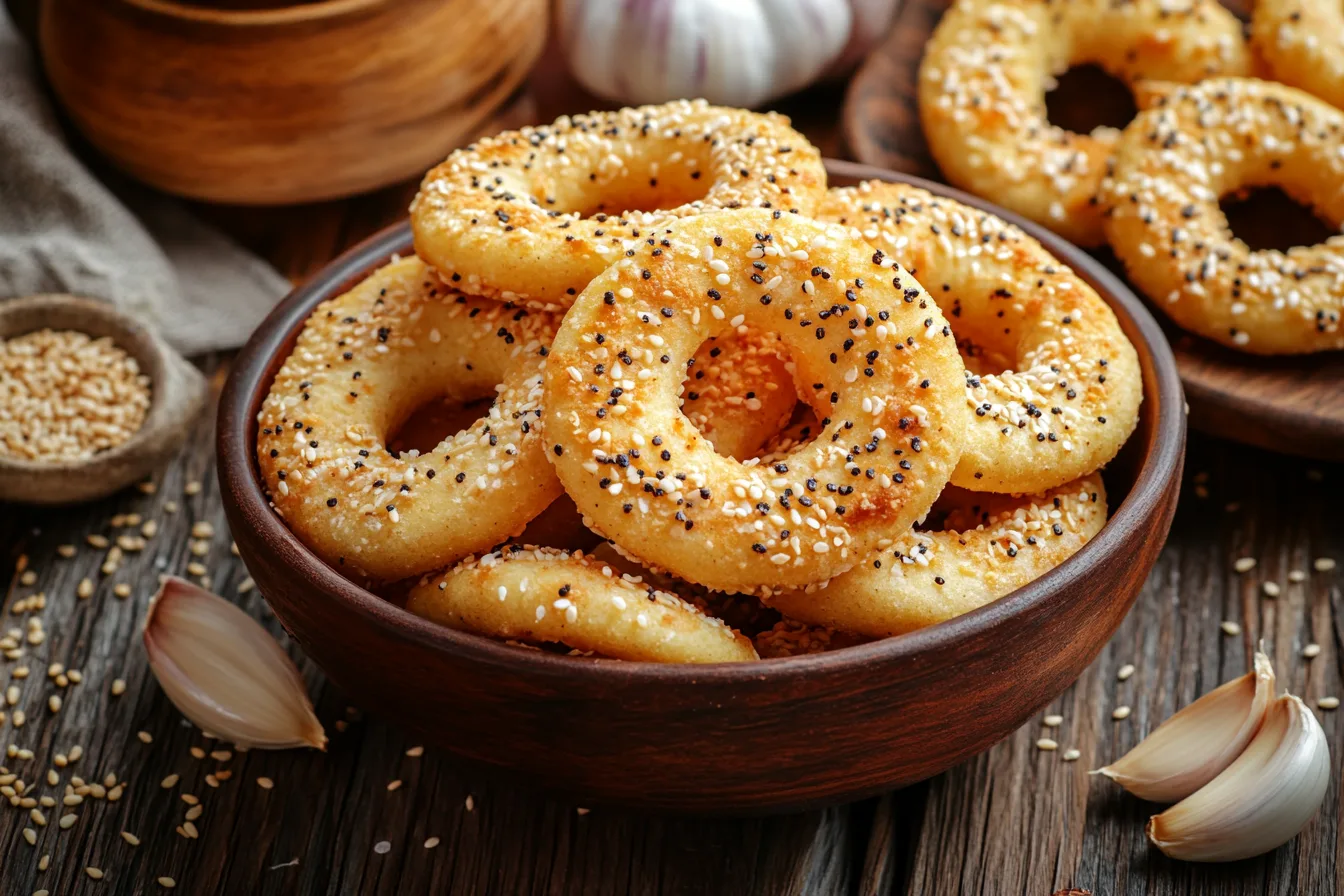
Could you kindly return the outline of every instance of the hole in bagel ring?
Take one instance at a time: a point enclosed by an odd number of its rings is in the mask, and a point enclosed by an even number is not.
[[[550,308],[567,308],[590,280],[650,236],[660,221],[716,208],[759,207],[810,212],[825,190],[826,177],[818,151],[781,116],[715,107],[699,100],[564,117],[549,125],[488,137],[455,152],[427,174],[410,211],[417,253],[452,283],[468,292]]]
[[[622,660],[699,663],[752,661],[758,658],[750,640],[677,596],[650,587],[610,565],[581,553],[517,545],[468,561],[442,574],[424,579],[409,592],[407,609],[449,627],[494,637],[538,643],[561,643],[572,648]]]
[[[953,484],[970,490],[1022,494],[1039,492],[1065,484],[1110,462],[1136,427],[1142,394],[1137,354],[1110,308],[1086,282],[1021,230],[988,213],[908,185],[867,181],[857,187],[831,190],[817,216],[853,228],[859,236],[898,259],[929,290],[951,322],[960,346],[981,367],[966,373],[966,400],[975,415],[965,435],[962,457],[952,477]]]
[[[735,209],[683,219],[594,280],[565,315],[547,366],[544,427],[558,475],[590,525],[647,565],[717,590],[749,592],[764,586],[800,586],[831,578],[901,536],[931,505],[961,454],[960,436],[970,415],[964,398],[964,368],[945,318],[912,276],[842,228],[775,211]],[[823,422],[819,438],[770,466],[718,456],[676,406],[685,361],[705,339],[743,324],[780,335],[795,367],[795,381]]]
[[[343,573],[385,581],[421,574],[490,547],[519,532],[562,492],[546,456],[539,420],[545,354],[556,325],[552,315],[453,293],[417,257],[390,262],[347,292],[316,307],[274,381],[259,414],[258,463],[275,508],[304,543]],[[493,391],[498,393],[487,415],[422,455],[393,455],[385,448],[389,433],[407,414],[434,397],[471,398]]]
[[[1081,246],[1097,246],[1104,241],[1101,212],[1094,199],[1119,133],[1107,127],[1081,135],[1053,126],[1046,117],[1045,95],[1055,78],[1073,65],[1093,62],[1128,85],[1146,77],[1189,83],[1217,74],[1248,74],[1251,62],[1239,21],[1215,0],[1126,0],[1089,0],[996,2],[992,0],[959,0],[946,11],[924,49],[918,80],[919,115],[930,152],[947,181],[1052,229]]]
[[[1130,279],[1180,326],[1233,348],[1257,354],[1297,354],[1344,348],[1344,236],[1334,236],[1317,245],[1254,252],[1231,232],[1218,198],[1248,186],[1273,185],[1338,228],[1344,216],[1344,112],[1292,87],[1253,79],[1227,78],[1156,90],[1154,102],[1123,135],[1102,198],[1108,209],[1107,236]]]

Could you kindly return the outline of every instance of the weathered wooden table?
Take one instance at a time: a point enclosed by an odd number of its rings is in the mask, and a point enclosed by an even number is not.
[[[0,630],[19,629],[24,657],[0,663],[0,685],[19,689],[0,729],[0,764],[32,786],[27,794],[57,799],[77,775],[91,792],[75,807],[38,808],[48,823],[39,826],[28,809],[0,805],[0,895],[160,893],[163,875],[189,894],[847,894],[1049,894],[1072,886],[1103,894],[1327,894],[1340,888],[1336,852],[1341,835],[1338,761],[1324,807],[1300,837],[1265,858],[1206,868],[1167,861],[1144,843],[1143,824],[1153,809],[1086,772],[1123,753],[1170,713],[1215,684],[1246,671],[1253,645],[1262,641],[1276,662],[1280,684],[1309,700],[1341,692],[1339,609],[1344,571],[1315,571],[1315,558],[1344,558],[1344,467],[1317,465],[1192,436],[1182,503],[1166,549],[1134,611],[1095,664],[1047,710],[1065,719],[1053,732],[1031,723],[981,757],[922,785],[857,804],[802,815],[748,820],[661,818],[557,803],[502,782],[481,782],[432,749],[419,754],[404,734],[346,704],[311,665],[300,661],[331,739],[330,751],[225,753],[182,720],[148,672],[137,631],[160,572],[199,575],[282,634],[230,548],[213,469],[213,416],[206,415],[174,463],[154,477],[152,494],[132,489],[94,505],[56,511],[0,505],[0,563],[9,575]],[[213,208],[209,213],[297,280],[372,231],[404,214],[412,183],[353,200],[263,213]],[[789,110],[828,154],[838,154],[833,119],[840,97],[826,88],[797,100]],[[108,575],[99,573],[107,551],[90,546],[90,537],[137,533],[150,520],[158,531]],[[191,807],[184,797],[199,798],[198,839],[178,833]],[[82,675],[62,689],[47,673],[52,662]],[[200,358],[218,391],[228,359]],[[1341,714],[1323,713],[1323,725],[1338,751]],[[193,539],[189,530],[201,521],[214,527],[213,538]],[[1040,752],[1034,742],[1048,732],[1062,749]],[[45,608],[24,612],[25,597],[44,593]],[[42,643],[25,643],[33,619],[41,619]],[[1250,572],[1233,571],[1241,556],[1259,560]],[[87,600],[76,595],[85,577],[97,585]],[[1314,661],[1301,656],[1309,642],[1322,646]],[[1240,623],[1238,636],[1220,630],[1224,620]],[[1137,670],[1122,683],[1116,671],[1128,663]],[[1120,705],[1133,708],[1122,722],[1111,717]],[[1062,760],[1067,747],[1082,752],[1076,763]],[[53,693],[64,699],[58,713],[47,708]],[[1261,585],[1281,586],[1273,599]],[[57,818],[78,816],[63,830]]]

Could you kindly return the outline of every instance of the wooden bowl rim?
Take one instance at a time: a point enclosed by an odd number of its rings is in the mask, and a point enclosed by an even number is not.
[[[1098,535],[1072,557],[1029,584],[970,613],[913,632],[829,652],[748,663],[674,664],[569,657],[512,647],[489,638],[448,628],[417,616],[348,580],[311,553],[272,510],[257,471],[254,453],[257,412],[281,360],[279,354],[292,343],[314,307],[391,257],[411,251],[409,221],[393,225],[370,237],[329,263],[280,302],[239,352],[220,400],[217,430],[220,489],[273,552],[281,549],[292,561],[293,574],[315,592],[346,603],[369,623],[429,649],[458,652],[461,657],[490,667],[529,673],[558,682],[581,680],[593,686],[614,678],[635,682],[728,686],[745,680],[786,680],[913,659],[926,651],[955,650],[1062,592],[1066,583],[1083,581],[1095,566],[1111,558],[1125,543],[1125,532],[1149,525],[1167,492],[1177,484],[1186,436],[1185,403],[1174,357],[1155,319],[1124,284],[1082,251],[1052,233],[980,199],[924,179],[849,162],[826,160],[828,171],[835,176],[907,183],[990,212],[1028,232],[1092,284],[1141,339],[1136,343],[1144,376],[1144,402],[1157,419],[1131,490]]]
[[[245,27],[294,24],[328,20],[390,5],[388,0],[319,0],[261,9],[228,9],[188,5],[170,0],[113,0],[140,12],[175,21],[210,24],[229,27]]]

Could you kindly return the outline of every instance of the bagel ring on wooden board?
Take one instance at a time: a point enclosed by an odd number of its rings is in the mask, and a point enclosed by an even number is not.
[[[964,368],[945,318],[917,282],[884,254],[851,237],[846,229],[775,211],[737,209],[684,218],[592,281],[563,319],[548,362],[544,426],[558,474],[588,523],[647,565],[717,590],[748,592],[763,586],[798,586],[831,578],[898,537],[931,505],[961,455],[960,434],[970,415],[963,398]],[[676,406],[686,361],[705,339],[744,325],[780,334],[794,366],[795,379],[825,423],[821,438],[769,467],[718,455]]]
[[[553,315],[457,294],[445,286],[417,257],[392,261],[347,292],[316,307],[275,380],[259,414],[258,463],[275,508],[304,543],[327,562],[348,573],[380,580],[394,580],[438,568],[514,536],[562,492],[547,458],[540,428],[542,369],[556,323]],[[389,435],[413,410],[438,397],[467,400],[493,394],[496,398],[487,415],[424,454],[393,455],[386,447]]]
[[[593,277],[651,237],[661,221],[717,208],[761,207],[810,213],[827,185],[819,152],[781,116],[710,106],[702,100],[561,117],[554,124],[487,137],[454,153],[427,174],[410,210],[417,252],[452,283],[472,293],[552,308],[567,308]]]
[[[1273,80],[1304,90],[1339,108],[1344,108],[1344,8],[1334,0],[1256,0],[1251,17],[1251,45],[1264,63]]]
[[[967,363],[966,398],[974,414],[952,482],[966,489],[1020,494],[1044,491],[1071,481],[1110,462],[1136,427],[1143,388],[1137,355],[1110,308],[1089,285],[1026,233],[986,212],[909,185],[867,181],[855,187],[830,190],[817,216],[852,228],[859,237],[897,259],[935,298],[950,322]]]
[[[1254,251],[1232,233],[1218,199],[1252,186],[1274,185],[1336,227],[1344,222],[1344,113],[1299,89],[1254,79],[1213,79],[1193,86],[1173,85],[1127,127],[1117,148],[1113,172],[1102,188],[1108,239],[1131,280],[1182,327],[1233,348],[1261,355],[1307,353],[1344,348],[1344,235],[1313,246]]]
[[[447,572],[422,579],[409,593],[408,610],[452,628],[495,637],[537,643],[555,643],[617,659],[656,662],[738,662],[758,659],[749,639],[675,595],[648,586],[605,562],[580,553],[514,545],[497,552],[470,559]]]
[[[924,50],[918,81],[919,112],[930,152],[948,181],[1050,228],[1081,246],[1097,246],[1104,241],[1100,210],[1093,201],[1117,137],[1114,129],[1100,128],[1087,135],[1066,131],[1048,122],[1045,97],[1055,78],[1073,65],[1093,62],[1128,84],[1147,77],[1188,83],[1217,74],[1248,74],[1250,61],[1240,22],[1214,0],[1067,0],[957,0],[944,14]]]

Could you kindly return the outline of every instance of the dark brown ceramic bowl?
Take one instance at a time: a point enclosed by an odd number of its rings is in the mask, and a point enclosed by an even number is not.
[[[420,619],[346,580],[305,548],[269,507],[253,458],[258,407],[308,315],[318,303],[341,292],[394,253],[412,251],[406,224],[382,232],[341,257],[288,297],[262,324],[237,359],[220,404],[217,451],[224,502],[241,557],[277,615],[307,653],[355,700],[460,756],[582,801],[691,812],[770,812],[846,801],[927,778],[993,745],[1028,719],[1072,682],[1105,644],[1134,601],[1166,538],[1176,503],[1185,443],[1185,410],[1174,361],[1157,325],[1138,300],[1096,262],[1056,237],[998,212],[1031,232],[1107,298],[1138,350],[1145,379],[1139,428],[1105,474],[1115,512],[1104,530],[1075,556],[1025,588],[963,617],[904,636],[818,655],[748,664],[666,665],[572,658],[508,646]],[[936,184],[837,162],[831,168],[833,184],[871,177],[904,180],[988,209],[985,203]]]

